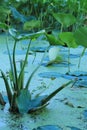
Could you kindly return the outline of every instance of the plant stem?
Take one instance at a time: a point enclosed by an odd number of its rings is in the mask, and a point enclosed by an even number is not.
[[[68,74],[70,71],[70,46],[68,49]]]
[[[82,57],[84,54],[86,50],[86,48],[83,48],[83,50],[81,54],[79,59],[78,68],[80,68],[80,65]]]

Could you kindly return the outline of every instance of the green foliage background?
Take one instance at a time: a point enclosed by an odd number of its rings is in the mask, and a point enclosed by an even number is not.
[[[53,29],[60,29],[60,23],[56,21],[52,14],[55,13],[69,13],[73,15],[77,18],[77,25],[76,23],[75,27],[69,27],[68,31],[69,30],[72,31],[73,29],[82,25],[85,23],[86,23],[87,5],[87,1],[86,0],[82,1],[84,0],[0,0],[0,22],[3,22],[7,23],[9,22],[11,26],[15,26],[14,27],[19,29],[19,28],[23,27],[23,23],[27,21],[27,22],[31,20],[40,20],[41,22],[41,26],[38,27],[38,30],[43,29],[43,28],[48,30],[49,31]],[[19,16],[18,17],[15,15],[19,14]],[[11,7],[14,8],[12,11]]]

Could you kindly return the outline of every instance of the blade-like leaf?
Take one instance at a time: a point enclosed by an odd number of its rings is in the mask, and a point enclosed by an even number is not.
[[[51,98],[52,98],[59,92],[73,82],[71,81],[67,82],[69,83],[64,84],[60,87],[54,91],[48,96],[42,100],[42,105],[46,104]]]
[[[23,89],[24,85],[23,87],[24,83],[24,69],[21,76],[21,80],[20,83],[21,81],[20,85],[18,84],[20,87],[19,89],[21,89],[19,90]],[[21,59],[20,64],[20,70],[22,70],[23,66],[23,61]],[[19,81],[18,80],[18,82],[19,82]]]
[[[27,50],[24,62],[22,66],[22,68],[19,75],[18,79],[18,83],[19,89],[20,91],[21,86],[21,82],[24,71],[25,66],[27,61],[29,50],[31,42],[31,40],[30,40]]]
[[[81,59],[83,56],[86,50],[86,48],[83,48],[83,50],[81,54],[79,59],[78,68],[80,67]]]
[[[42,58],[40,63],[31,74],[28,79],[27,84],[26,82],[25,88],[28,89],[30,82],[33,76],[37,70],[38,70],[42,63],[46,53],[49,47],[48,47],[45,52]]]
[[[14,72],[13,63],[10,52],[8,45],[8,37],[7,40],[6,45],[7,49],[9,58],[10,64],[11,69],[12,77],[13,84],[15,84],[15,77]]]
[[[5,105],[5,102],[1,92],[0,93],[0,103],[1,105]]]
[[[10,106],[11,104],[12,94],[11,89],[6,76],[5,75],[3,71],[1,71],[1,74],[4,81],[7,93],[9,102]]]
[[[44,96],[39,96],[37,97],[38,98],[32,99],[30,103],[31,103],[31,107],[29,107],[28,113],[31,113],[41,109],[47,106],[49,104],[46,104],[42,105],[42,99],[43,101],[45,97],[46,99],[47,95],[42,95]]]
[[[18,89],[18,85],[17,72],[16,64],[15,57],[15,53],[16,45],[17,41],[15,40],[13,51],[13,61],[14,73],[15,82],[14,83],[14,87],[15,91],[18,91],[19,87]]]

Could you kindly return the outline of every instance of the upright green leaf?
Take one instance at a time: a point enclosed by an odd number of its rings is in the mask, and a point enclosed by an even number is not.
[[[78,29],[77,29],[74,34],[74,37],[77,44],[82,46],[86,48],[87,48],[87,27],[82,27]]]
[[[15,91],[18,91],[18,85],[17,72],[16,64],[15,57],[15,53],[16,45],[17,41],[15,40],[13,51],[13,65],[14,69],[13,67],[14,71],[14,79],[15,77],[14,87]]]
[[[6,45],[8,53],[10,65],[11,68],[12,78],[13,85],[15,85],[15,76],[14,71],[13,62],[10,52],[8,45],[8,38],[7,41]]]
[[[68,27],[76,22],[76,18],[71,14],[65,13],[53,13],[54,18],[65,27]]]
[[[22,68],[19,75],[18,80],[19,91],[21,88],[21,81],[23,76],[24,70],[27,60],[30,47],[31,41],[30,39],[30,42],[29,42],[26,54],[24,62],[22,66]]]
[[[77,47],[77,44],[76,44],[74,36],[72,32],[63,32],[59,34],[59,37],[63,43],[66,43],[68,47],[72,47],[73,48]]]
[[[17,85],[21,86],[19,88],[22,90],[24,86],[24,68],[21,76],[21,82],[20,80],[21,83]],[[20,70],[22,70],[24,61],[21,60],[20,63]],[[18,80],[18,82],[19,82],[19,81]]]
[[[51,45],[64,45],[63,41],[62,43],[61,40],[57,39],[59,38],[51,34],[46,34],[47,39]]]

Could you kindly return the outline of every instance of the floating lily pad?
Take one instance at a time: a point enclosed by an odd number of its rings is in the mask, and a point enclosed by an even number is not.
[[[76,87],[86,87],[87,89],[87,80],[78,80],[75,84]]]
[[[33,47],[29,50],[37,52],[46,52],[44,51],[48,48],[46,47]]]
[[[62,128],[56,125],[44,125],[46,126],[42,126],[32,129],[35,130],[64,130]]]
[[[69,75],[78,76],[76,77],[81,76],[87,76],[87,72],[83,71],[73,71],[75,72],[70,72]]]
[[[87,122],[87,110],[84,110],[83,114],[84,116],[84,118]]]
[[[68,57],[72,58],[77,58],[81,56],[78,54],[70,54],[70,56]],[[67,58],[68,56],[69,55],[66,56]]]
[[[43,78],[57,78],[61,77],[61,74],[56,72],[42,72],[44,73],[39,73],[39,76]]]
[[[87,80],[87,72],[81,71],[73,71],[75,72],[71,72],[67,74],[63,74],[62,77],[68,79],[73,79],[78,78],[78,80]],[[81,82],[79,83],[86,85],[86,82],[81,83]]]
[[[53,63],[52,66],[57,66],[55,67],[59,66],[57,67],[63,67],[74,66],[74,64],[69,64],[65,62],[61,62],[63,63],[57,63],[59,64]]]
[[[81,80],[87,80],[87,76],[79,76],[78,79]]]
[[[70,63],[68,64],[67,62],[63,62],[59,63],[58,61],[58,63],[54,61],[55,62],[50,62],[47,57],[45,60],[46,61],[41,64],[44,66],[51,66],[49,65],[56,67],[63,67],[74,66],[76,64],[72,64]]]
[[[66,79],[67,79],[71,80],[77,78],[75,76],[64,74],[61,75],[61,76]]]
[[[70,130],[82,130],[76,127],[70,126],[69,126],[68,127],[72,129]]]
[[[78,80],[87,80],[87,76],[77,76],[65,74],[62,74],[61,76],[66,79],[73,79],[78,78]],[[85,83],[84,82],[84,84],[85,84]]]

